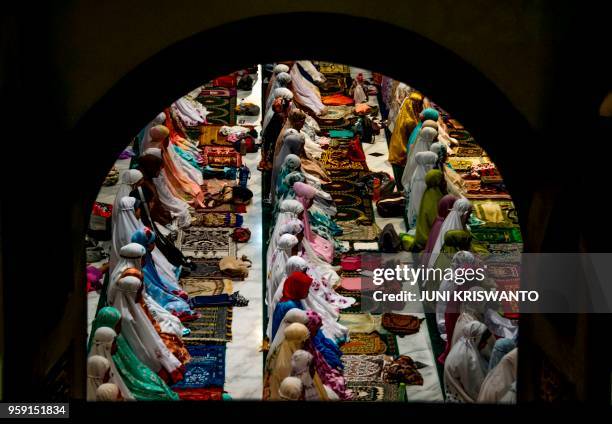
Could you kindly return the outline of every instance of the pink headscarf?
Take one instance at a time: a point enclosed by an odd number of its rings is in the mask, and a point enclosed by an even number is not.
[[[427,243],[422,253],[432,253],[434,246],[439,234],[442,224],[452,208],[454,204],[457,199],[458,198],[454,196],[449,194],[441,198],[438,204],[438,215],[435,219],[429,234]],[[427,261],[422,263],[426,263],[429,259],[427,257]]]
[[[293,188],[299,200],[304,199],[309,200],[313,198],[316,194],[318,190],[314,187],[308,184],[301,182],[296,182],[293,184]]]
[[[314,251],[326,261],[326,262],[331,263],[334,256],[334,247],[333,243],[313,232],[310,226],[308,214],[307,210],[310,206],[313,198],[316,194],[318,190],[316,188],[301,182],[297,182],[292,186],[296,194],[296,199],[304,206],[304,212],[302,220],[304,225],[304,237],[311,245]]]

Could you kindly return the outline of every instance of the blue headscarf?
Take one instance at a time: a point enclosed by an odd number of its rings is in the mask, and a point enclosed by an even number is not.
[[[407,152],[409,152],[411,146],[414,144],[422,126],[423,121],[430,120],[437,121],[439,117],[439,113],[435,109],[431,108],[425,108],[422,112],[423,119],[419,121],[411,133],[407,145]]]
[[[488,370],[491,371],[501,360],[506,354],[513,350],[516,346],[515,342],[512,339],[502,338],[496,341],[493,347]]]
[[[197,315],[190,307],[186,300],[180,297],[177,288],[168,283],[157,271],[151,253],[147,250],[145,257],[145,263],[142,269],[144,277],[144,282],[146,293],[165,309],[177,316],[181,318]],[[138,230],[132,235],[131,242],[140,244],[146,248],[155,241],[155,234],[147,226]]]
[[[285,316],[288,311],[294,308],[304,310],[303,306],[301,301],[297,300],[288,300],[283,302],[279,302],[275,307],[272,319],[272,332],[270,340],[274,340],[276,334],[279,328],[281,323]]]

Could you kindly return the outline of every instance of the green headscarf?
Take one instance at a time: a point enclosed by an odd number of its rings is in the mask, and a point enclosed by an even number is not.
[[[427,108],[422,111],[421,115],[424,117],[420,120],[412,131],[408,140],[407,145],[407,151],[409,151],[410,147],[414,144],[419,133],[422,127],[422,123],[427,120],[432,120],[437,122],[439,117],[439,113],[435,109],[431,108]]]
[[[425,178],[425,182],[427,187],[422,198],[416,224],[415,243],[412,250],[421,251],[427,243],[428,237],[438,213],[438,204],[443,196],[442,189],[444,181],[444,175],[440,170],[434,169],[427,172]]]
[[[148,367],[139,360],[133,352],[127,340],[121,334],[117,334],[116,340],[117,350],[112,356],[113,361],[122,379],[136,400],[140,401],[145,400],[157,401],[164,400],[179,400],[178,395],[170,389],[162,379]],[[98,313],[92,325],[92,330],[92,336],[99,327],[109,327],[115,330],[121,319],[121,314],[115,307],[103,307]],[[90,345],[93,340],[90,336]]]
[[[466,230],[451,230],[446,232],[443,246],[434,264],[434,268],[446,269],[451,267],[451,264],[454,254],[460,251],[472,251],[472,234]]]

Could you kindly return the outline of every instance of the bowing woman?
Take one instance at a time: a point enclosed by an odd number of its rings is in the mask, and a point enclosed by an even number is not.
[[[168,282],[158,273],[151,253],[155,247],[156,235],[147,226],[134,232],[131,239],[132,243],[137,243],[144,247],[147,251],[144,257],[143,274],[146,292],[150,296],[159,304],[182,321],[190,321],[198,318],[199,314],[192,310],[187,302],[188,298],[187,294],[181,289],[172,285]]]
[[[122,332],[138,358],[152,370],[157,373],[166,381],[173,383],[180,381],[183,377],[185,368],[166,346],[141,305],[143,284],[138,278],[129,276],[120,279],[117,283],[117,295],[113,305],[122,315]]]
[[[127,387],[135,399],[139,401],[151,400],[149,401],[179,400],[178,395],[169,388],[165,382],[136,356],[129,343],[122,333],[121,328],[122,317],[120,311],[113,307],[103,307],[98,313],[92,325],[92,335],[90,338],[90,346],[93,340],[93,336],[98,328],[105,327],[113,329],[116,334],[114,341],[114,348],[112,354],[112,359],[119,374]]]

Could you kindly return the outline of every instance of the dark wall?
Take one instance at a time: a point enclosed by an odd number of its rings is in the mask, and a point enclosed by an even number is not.
[[[162,107],[204,81],[251,64],[301,57],[343,62],[383,72],[423,90],[466,125],[499,165],[517,204],[528,250],[577,251],[580,239],[592,246],[602,234],[583,231],[585,207],[574,207],[593,198],[595,187],[584,183],[576,165],[588,159],[598,162],[592,151],[603,148],[604,139],[596,131],[596,111],[608,88],[609,69],[603,60],[609,40],[601,22],[606,15],[561,2],[488,2],[344,1],[278,2],[207,2],[185,1],[173,2],[143,1],[71,2],[31,10],[11,4],[2,18],[1,94],[7,134],[3,138],[1,212],[2,269],[5,355],[4,396],[15,399],[47,398],[67,381],[71,396],[83,396],[85,317],[83,236],[89,209],[106,173],[123,147]],[[532,372],[539,364],[530,362],[529,349],[550,359],[576,382],[597,364],[596,351],[586,343],[588,319],[575,319],[568,324],[575,336],[563,339],[573,359],[593,358],[583,369],[567,367],[554,342],[558,340],[555,325],[531,325],[531,316],[521,322],[522,370]],[[279,16],[266,15],[297,11],[332,12],[343,15],[302,14]],[[67,356],[67,374],[52,367]],[[584,384],[576,384],[576,398],[585,398]],[[585,46],[597,51],[589,54]]]

